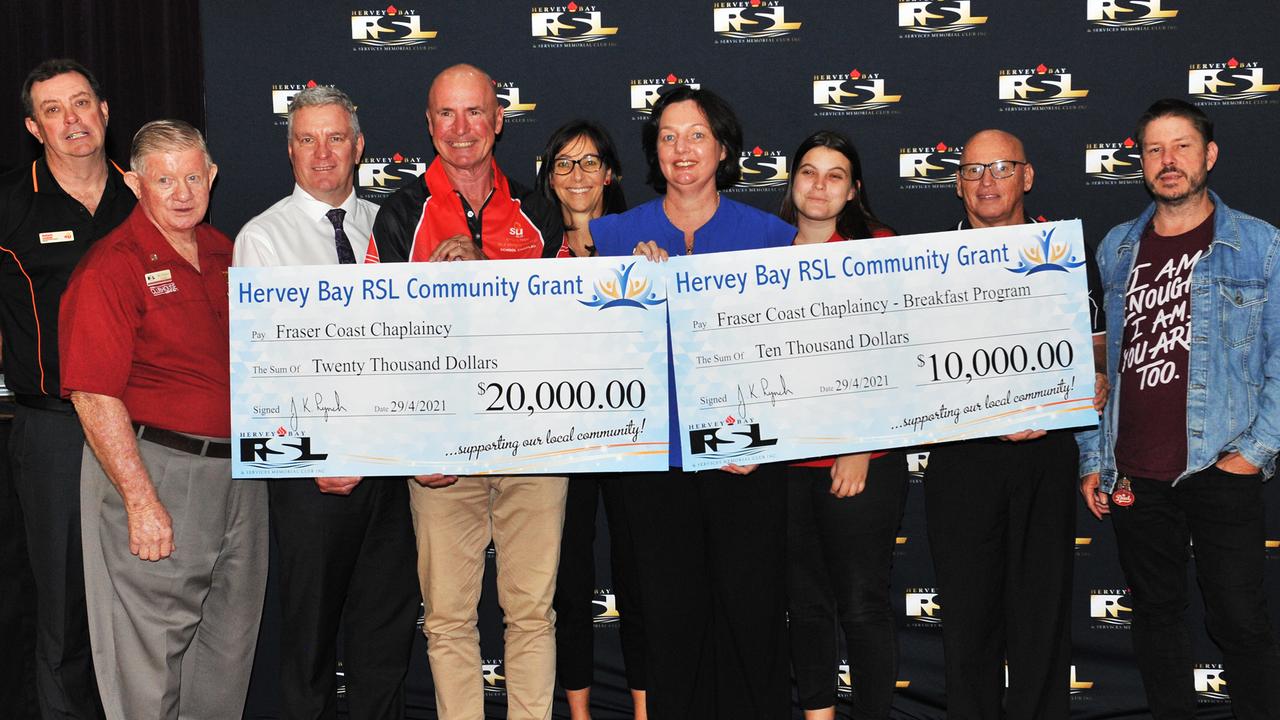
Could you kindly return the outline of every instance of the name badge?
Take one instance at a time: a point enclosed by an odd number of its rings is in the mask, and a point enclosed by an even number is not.
[[[151,286],[167,282],[171,280],[171,271],[168,269],[161,270],[148,273],[144,276],[148,286]]]
[[[71,242],[75,241],[74,232],[70,230],[63,230],[59,231],[51,231],[39,233],[39,242],[42,244],[49,244]]]

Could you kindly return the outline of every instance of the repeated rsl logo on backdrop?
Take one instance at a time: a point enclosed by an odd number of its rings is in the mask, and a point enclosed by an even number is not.
[[[713,2],[713,30],[718,37],[715,42],[721,44],[778,42],[795,42],[800,39],[793,34],[802,27],[802,22],[786,20],[786,7],[775,0],[742,0],[734,2]]]
[[[1228,682],[1222,677],[1223,669],[1222,664],[1195,664],[1193,668],[1193,679],[1195,692],[1201,702],[1228,702],[1230,698],[1228,691]]]
[[[938,593],[936,588],[917,587],[913,588],[907,588],[904,592],[905,614],[908,626],[916,627],[937,626],[942,623],[942,608],[938,602]]]
[[[742,179],[730,190],[746,190],[746,191],[775,189],[786,185],[789,177],[788,157],[778,150],[766,150],[756,145],[753,149],[741,151],[739,162]]]
[[[598,4],[579,4],[575,1],[566,5],[534,6],[531,13],[531,33],[535,47],[606,46],[617,46],[613,40],[619,28],[606,26],[604,15]]]
[[[398,152],[389,157],[366,157],[358,167],[356,181],[358,195],[363,199],[381,199],[394,192],[411,179],[420,177],[426,172],[427,164],[422,157],[407,157]]]
[[[897,114],[896,105],[902,100],[902,94],[889,94],[887,80],[879,73],[869,73],[855,68],[846,73],[814,75],[812,79],[813,102],[817,109],[814,116]]]
[[[290,105],[294,97],[303,90],[318,85],[314,80],[309,80],[304,84],[272,84],[271,89],[272,112],[277,118],[277,125],[286,124]]]
[[[1128,629],[1131,623],[1132,615],[1131,597],[1127,589],[1091,589],[1089,604],[1092,627],[1099,630],[1120,629]]]
[[[1075,664],[1070,666],[1069,685],[1070,695],[1074,697],[1081,697],[1088,691],[1094,688],[1094,681],[1082,679],[1082,676]]]
[[[620,615],[617,608],[617,598],[612,589],[597,589],[594,594],[592,602],[593,610],[593,624],[597,626],[615,624],[620,621]]]
[[[532,102],[522,102],[520,88],[512,82],[504,81],[495,81],[494,85],[498,101],[504,110],[504,122],[529,122],[534,119],[530,116],[538,105]]]
[[[482,659],[481,669],[483,684],[484,695],[488,697],[506,696],[506,686],[505,671],[502,660],[503,659]]]
[[[932,146],[920,146],[904,147],[899,149],[899,169],[900,187],[904,189],[920,189],[950,187],[956,183],[956,174],[964,146],[952,145],[940,141]]]
[[[637,113],[632,119],[647,119],[652,112],[653,107],[660,98],[680,85],[686,85],[694,89],[700,89],[700,84],[696,78],[691,76],[680,76],[674,73],[670,73],[664,78],[651,78],[631,79],[630,84],[630,108]]]
[[[1171,22],[1178,16],[1178,10],[1167,8],[1171,0],[1086,0],[1086,19],[1089,24],[1088,32],[1114,32],[1144,30],[1166,30],[1175,29]]]
[[[988,16],[979,16],[974,14],[971,0],[898,0],[898,24],[902,37],[971,37],[986,34],[981,31],[988,20]]]
[[[393,4],[381,9],[356,9],[351,11],[351,36],[354,51],[365,51],[426,50],[435,49],[430,42],[438,36],[437,30],[423,29],[423,18],[416,10],[399,8]]]
[[[315,465],[328,458],[328,453],[320,452],[312,447],[312,438],[302,433],[281,426],[273,431],[240,432],[238,440],[239,460],[245,467],[263,469],[280,469],[301,470]],[[254,415],[279,414],[280,407],[262,408],[254,407]],[[311,410],[305,407],[294,407],[291,411],[295,417],[304,417]]]
[[[851,673],[847,659],[842,659],[837,665],[835,672],[835,689],[838,698],[847,700],[852,696],[853,690]],[[906,689],[910,687],[910,680],[899,679],[895,681],[895,689]]]
[[[1094,186],[1128,184],[1140,184],[1143,180],[1140,149],[1133,138],[1129,137],[1120,142],[1085,144],[1085,159],[1086,185]]]
[[[1275,103],[1280,101],[1280,83],[1266,83],[1264,79],[1264,68],[1258,61],[1242,61],[1232,57],[1224,62],[1191,64],[1188,71],[1188,95],[1200,101],[1222,105],[1233,105]]]
[[[1060,109],[1068,108],[1081,109],[1089,90],[1074,87],[1072,74],[1065,68],[1052,68],[1042,63],[1034,68],[1003,69],[999,71],[998,84],[998,97],[1002,104],[1001,111]]]

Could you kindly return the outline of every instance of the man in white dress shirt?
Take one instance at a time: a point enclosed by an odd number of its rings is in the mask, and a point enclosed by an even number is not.
[[[416,553],[405,478],[324,477],[269,481],[271,528],[279,549],[279,561],[271,570],[279,576],[283,619],[281,656],[282,718],[334,717],[336,712],[336,641],[340,624],[345,628],[343,662],[349,716],[355,720],[404,717],[404,685],[420,604],[416,575]],[[353,179],[364,145],[355,106],[347,95],[337,88],[317,86],[302,91],[291,102],[288,121],[288,151],[296,183],[293,192],[248,222],[236,237],[233,262],[238,267],[361,263],[378,207],[355,196]]]

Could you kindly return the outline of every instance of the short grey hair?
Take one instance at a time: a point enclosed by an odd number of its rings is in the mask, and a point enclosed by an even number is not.
[[[207,167],[214,164],[203,135],[198,129],[185,121],[173,119],[162,119],[146,123],[138,130],[132,141],[130,159],[130,169],[136,173],[142,173],[143,158],[148,154],[198,149],[203,153]]]
[[[293,97],[289,105],[287,127],[288,137],[292,138],[293,125],[295,113],[302,108],[331,105],[337,105],[344,109],[347,113],[353,137],[361,134],[357,111],[357,107],[346,93],[337,87],[316,85],[306,88]]]

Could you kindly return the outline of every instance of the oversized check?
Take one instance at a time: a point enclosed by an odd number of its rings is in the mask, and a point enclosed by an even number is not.
[[[674,258],[666,265],[670,321],[684,470],[831,455],[1001,434],[1027,429],[1053,429],[1097,424],[1092,404],[1094,376],[1083,237],[1079,221],[1074,221]]]
[[[660,270],[634,258],[248,268],[230,270],[233,475],[241,477],[431,474],[560,474],[573,472],[654,470],[667,468],[668,425],[665,296]]]

